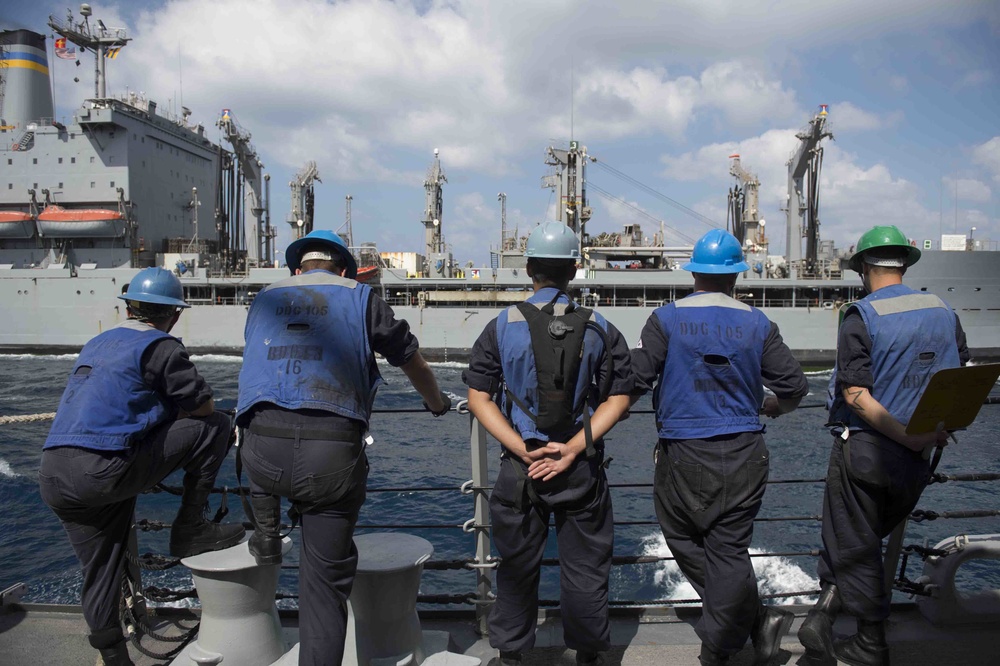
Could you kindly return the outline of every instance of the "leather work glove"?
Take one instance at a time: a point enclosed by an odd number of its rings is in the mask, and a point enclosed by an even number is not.
[[[439,393],[444,406],[440,411],[433,411],[424,400],[423,404],[424,408],[432,413],[434,417],[439,417],[445,414],[451,410],[452,402],[449,396],[442,391]]]

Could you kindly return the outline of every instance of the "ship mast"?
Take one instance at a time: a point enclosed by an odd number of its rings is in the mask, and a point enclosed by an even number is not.
[[[48,24],[56,33],[85,50],[91,50],[95,55],[95,99],[102,99],[106,98],[106,60],[117,57],[118,51],[130,41],[124,28],[107,28],[101,19],[96,19],[96,25],[92,27],[89,20],[92,13],[90,4],[81,4],[80,11],[83,20],[75,24],[72,11],[68,11],[65,23],[50,15]]]
[[[442,185],[448,181],[441,167],[438,149],[434,149],[434,160],[428,171],[424,184],[426,196],[426,203],[422,223],[425,227],[425,255],[429,261],[432,255],[439,254],[444,251],[443,235],[441,223],[443,211],[443,190]]]
[[[819,241],[818,198],[819,173],[822,162],[823,148],[819,145],[822,139],[833,138],[832,132],[827,129],[827,105],[820,105],[820,110],[809,122],[809,126],[795,135],[800,141],[799,147],[788,162],[788,188],[786,242],[786,258],[791,278],[816,276]],[[806,253],[803,261],[801,240],[806,237]],[[804,197],[804,181],[808,174],[808,197]]]
[[[548,147],[545,163],[556,168],[555,174],[543,177],[542,188],[556,188],[558,206],[554,219],[561,221],[573,230],[581,246],[589,245],[589,239],[586,234],[586,223],[593,214],[586,197],[586,164],[588,160],[587,149],[574,140],[570,142],[570,149],[566,150]]]
[[[319,176],[316,161],[309,161],[295,176],[290,183],[292,207],[287,221],[292,228],[292,240],[300,238],[313,230],[314,216],[314,181],[322,182]]]

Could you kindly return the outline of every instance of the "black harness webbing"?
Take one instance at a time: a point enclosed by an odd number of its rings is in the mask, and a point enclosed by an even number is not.
[[[596,395],[597,405],[607,399],[613,379],[613,361],[606,331],[591,319],[592,310],[575,306],[571,300],[567,306],[566,315],[576,315],[576,320],[583,323],[583,330],[577,331],[560,317],[554,316],[554,307],[558,298],[565,293],[560,290],[551,301],[541,308],[527,302],[516,305],[528,324],[537,368],[540,359],[545,359],[547,369],[551,370],[555,389],[575,392],[584,346],[585,329],[592,329],[599,335],[604,346],[604,374]],[[577,415],[581,413],[586,445],[585,458],[591,458],[597,455],[592,433],[588,398],[595,394],[592,386],[571,404],[570,414],[565,414],[565,406],[547,405],[539,410],[546,412],[552,421],[552,409],[562,407],[563,415],[574,422]],[[518,480],[515,489],[515,508],[523,513],[523,502],[526,495],[531,505],[539,507],[545,505],[518,460],[510,460]],[[579,342],[575,358],[566,359],[566,347],[561,345],[554,349],[554,365],[546,354],[547,350],[536,344],[536,336],[549,335],[554,339],[562,339],[573,333]],[[507,401],[507,419],[511,422],[512,404],[516,406],[535,423],[539,424],[539,417],[504,384],[503,388]],[[612,461],[609,457],[601,466],[606,467]],[[540,386],[539,395],[540,404],[542,391]]]

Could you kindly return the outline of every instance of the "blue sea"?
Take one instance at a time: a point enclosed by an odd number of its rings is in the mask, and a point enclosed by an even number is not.
[[[462,560],[474,555],[474,537],[460,527],[473,516],[472,496],[459,494],[458,487],[471,478],[470,417],[453,412],[437,420],[428,413],[392,412],[419,409],[421,400],[398,369],[379,363],[387,383],[379,392],[372,424],[370,492],[360,517],[361,532],[384,531],[387,524],[426,538],[435,546],[434,561]],[[766,439],[771,452],[771,481],[806,481],[802,483],[771,483],[759,518],[803,517],[803,520],[766,520],[756,524],[753,553],[773,556],[754,558],[762,594],[801,594],[818,588],[815,551],[821,547],[819,515],[831,438],[824,429],[825,409],[807,407],[821,403],[830,371],[820,369],[809,373],[811,393],[797,412],[768,422]],[[78,603],[81,578],[77,562],[57,519],[40,500],[35,480],[42,446],[51,422],[0,425],[0,590],[19,581],[28,584],[28,602]],[[655,522],[651,493],[655,432],[652,413],[637,413],[621,423],[607,437],[615,520],[632,524],[616,526],[615,555],[670,555]],[[0,416],[54,412],[75,356],[0,355]],[[689,600],[696,594],[671,561],[618,566],[611,572],[612,601]],[[986,406],[970,429],[957,433],[958,443],[947,448],[938,471],[948,474],[1000,471],[997,436],[1000,425],[1000,406]],[[997,509],[1000,481],[935,483],[926,490],[917,508],[939,512]],[[956,534],[1000,533],[1000,517],[910,522],[905,543],[931,545]],[[214,388],[217,400],[234,403],[241,358],[216,355],[193,356],[196,364]],[[475,590],[475,575],[468,570],[427,570],[422,578],[421,595],[463,595]],[[170,522],[177,509],[178,497],[163,493],[142,495],[138,501],[137,517]],[[969,564],[961,568],[962,589],[1000,588],[1000,568]],[[431,364],[442,387],[455,400],[465,397],[461,363]],[[192,588],[191,577],[182,566],[164,571],[144,573],[144,584],[184,590]],[[139,533],[139,552],[167,553],[167,531]],[[558,568],[544,568],[541,598],[558,599]],[[297,588],[296,570],[290,567],[282,572],[278,592],[294,596]],[[232,455],[218,478],[217,485],[237,486]],[[237,494],[229,495],[230,521],[243,519]],[[490,479],[497,473],[499,445],[490,441]],[[906,573],[911,580],[920,575],[922,563],[913,557]],[[547,557],[557,556],[553,529]],[[634,408],[648,411],[651,407],[648,397]],[[298,562],[295,548],[285,564]],[[179,487],[179,473],[166,482]],[[294,598],[279,602],[283,606],[295,606]],[[806,602],[804,593],[788,600]],[[448,490],[418,491],[413,488],[443,488]]]

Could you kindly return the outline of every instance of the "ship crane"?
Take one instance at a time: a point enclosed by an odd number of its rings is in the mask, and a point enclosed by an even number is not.
[[[291,201],[292,207],[287,221],[291,225],[293,241],[313,231],[314,219],[314,182],[322,182],[319,176],[316,162],[310,160],[295,176],[289,184],[291,189]]]
[[[247,252],[248,266],[257,266],[265,263],[270,265],[272,254],[272,243],[275,233],[271,227],[265,201],[262,197],[262,192],[265,182],[262,172],[264,165],[259,159],[255,149],[250,142],[251,135],[240,126],[229,109],[223,109],[221,118],[216,123],[223,133],[224,137],[233,147],[242,178],[249,188],[246,195],[254,222],[251,229],[247,229]]]
[[[760,182],[756,174],[748,170],[742,165],[739,154],[734,154],[729,156],[733,161],[730,167],[730,174],[736,178],[738,182],[729,192],[729,215],[733,235],[739,239],[745,248],[753,248],[765,245],[766,241],[764,233],[764,221],[759,218],[759,194]]]
[[[818,208],[819,178],[823,152],[820,142],[826,138],[833,138],[832,132],[827,129],[827,105],[820,105],[820,110],[809,122],[809,126],[795,135],[801,142],[788,163],[788,188],[786,242],[787,261],[790,271],[790,277],[816,277],[818,272],[819,230]],[[802,237],[806,238],[806,252],[802,257]]]
[[[95,99],[104,99],[106,95],[106,59],[116,57],[121,48],[125,47],[131,39],[127,37],[125,28],[108,28],[99,18],[92,27],[90,21],[92,10],[89,4],[81,4],[80,8],[81,22],[74,22],[74,14],[70,10],[64,22],[50,15],[48,23],[53,31],[84,50],[91,50],[95,55]]]
[[[573,229],[582,247],[588,245],[589,241],[586,235],[586,222],[592,217],[592,210],[588,203],[586,193],[586,165],[588,160],[597,161],[588,156],[586,147],[580,145],[578,141],[570,141],[569,150],[557,149],[552,147],[548,147],[545,164],[555,167],[556,173],[543,177],[542,188],[556,188],[559,205],[555,217]]]
[[[439,150],[435,149],[433,162],[427,173],[424,183],[426,198],[425,208],[422,223],[425,227],[425,269],[424,274],[428,276],[433,275],[443,277],[451,277],[451,260],[446,254],[442,225],[443,203],[443,185],[447,179],[442,169],[439,157]]]

